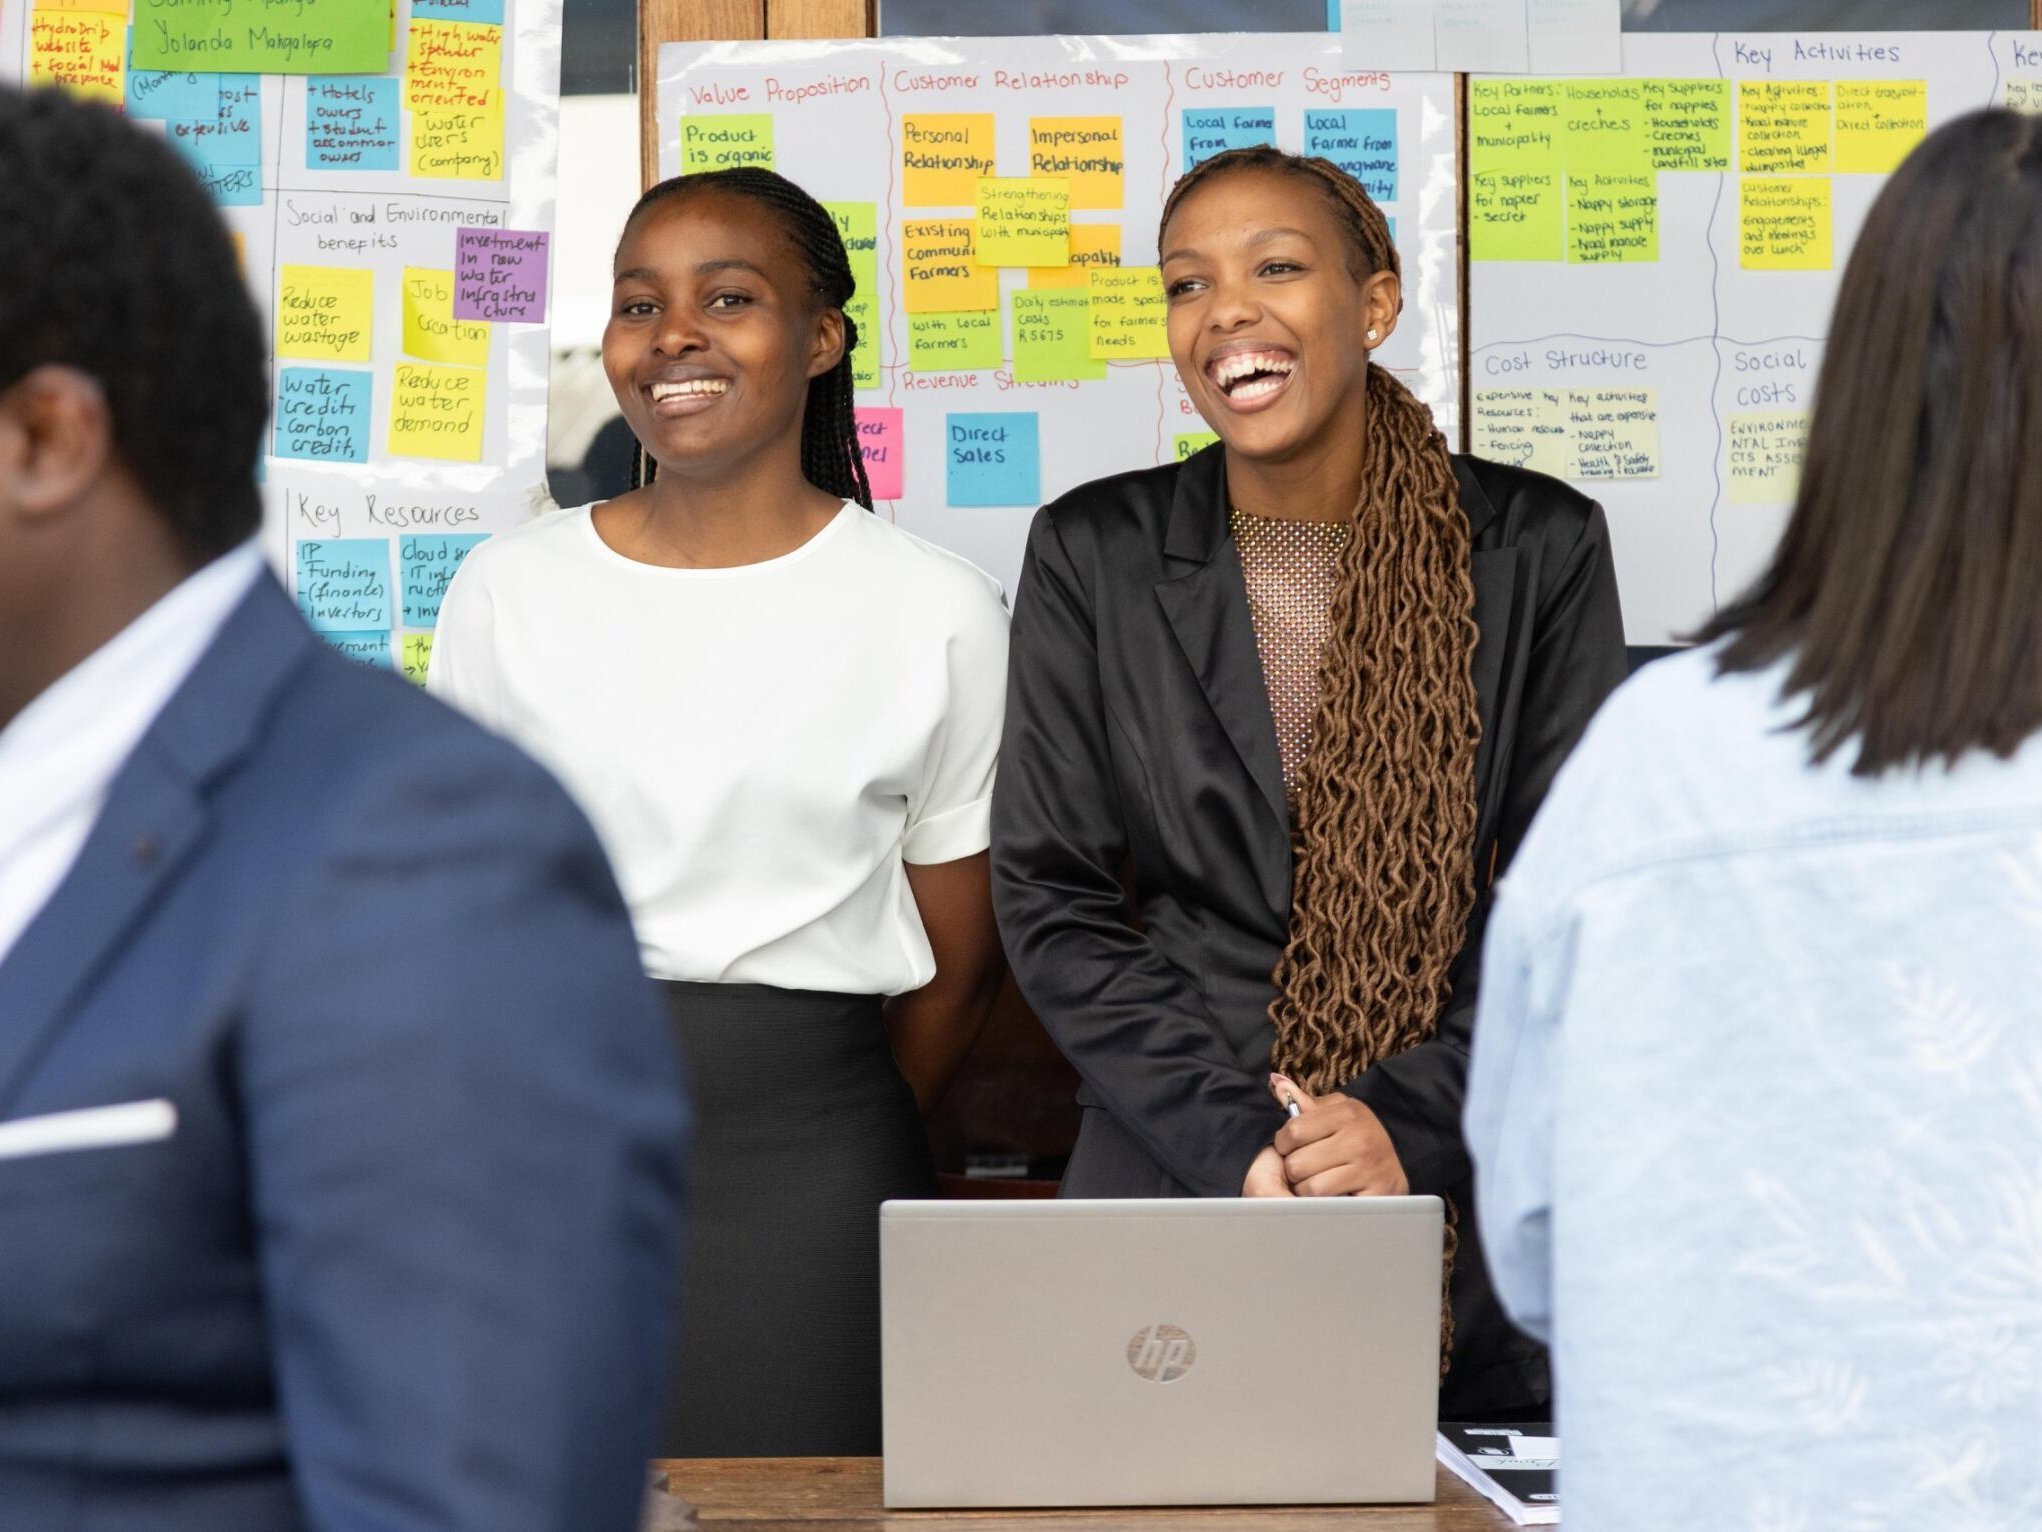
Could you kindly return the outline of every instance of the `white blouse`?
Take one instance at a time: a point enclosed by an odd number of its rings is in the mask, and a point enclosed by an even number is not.
[[[595,823],[631,908],[646,970],[656,978],[893,995],[926,985],[936,968],[903,865],[950,862],[985,850],[1004,699],[1008,622],[997,584],[974,566],[849,503],[805,545],[772,561],[725,569],[674,569],[633,561],[602,542],[587,507],[557,512],[476,548],[444,597],[428,687],[529,750],[554,770]]]

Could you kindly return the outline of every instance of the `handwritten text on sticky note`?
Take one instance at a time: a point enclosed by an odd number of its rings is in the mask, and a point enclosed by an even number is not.
[[[1002,361],[1002,333],[998,309],[909,315],[909,359],[912,370],[919,372],[997,369]]]
[[[995,173],[993,114],[907,114],[902,117],[903,203],[908,206],[940,206],[971,207],[975,204],[977,181]]]
[[[1031,506],[1040,503],[1040,468],[1038,418],[1034,412],[998,412],[970,414],[948,414],[945,418],[946,503],[952,507]]]
[[[394,456],[470,462],[481,461],[488,374],[483,369],[429,364],[401,363],[395,367],[387,450]]]
[[[368,269],[286,265],[281,270],[276,322],[277,356],[325,361],[370,362],[374,305],[374,273]]]
[[[487,534],[427,534],[403,536],[399,545],[399,560],[402,572],[403,625],[413,628],[435,628],[446,590],[461,565],[476,546],[487,540]]]
[[[1103,379],[1107,374],[1106,363],[1091,356],[1091,303],[1088,289],[1017,289],[1011,296],[1013,375],[1016,382],[1042,382]]]
[[[905,309],[911,314],[996,308],[999,296],[999,278],[994,266],[977,262],[973,220],[967,219],[906,220],[901,226]]]
[[[974,259],[982,266],[1055,267],[1069,265],[1069,183],[1061,178],[989,177],[978,181]]]
[[[245,0],[134,0],[134,63],[140,68],[159,70],[210,70],[248,74],[383,73],[388,69],[390,15],[386,0],[325,0],[299,5],[251,5]]]
[[[317,367],[283,367],[279,371],[274,450],[277,457],[319,462],[364,463],[369,456],[373,375],[366,371]]]
[[[1122,208],[1124,200],[1123,120],[1118,117],[1036,117],[1029,120],[1029,171],[1032,176],[1065,178],[1069,184],[1069,208],[1086,210]]]
[[[904,477],[904,412],[901,408],[859,407],[854,411],[858,445],[875,501],[896,501],[902,498]]]
[[[1091,318],[1090,350],[1093,357],[1108,360],[1168,358],[1167,307],[1158,267],[1092,268],[1089,287]]]
[[[295,596],[310,625],[321,633],[388,631],[393,625],[389,541],[383,538],[304,540],[295,545]]]
[[[774,165],[774,122],[771,114],[692,114],[681,119],[680,136],[683,174],[690,174],[748,166],[772,169]]]
[[[539,323],[545,320],[550,238],[548,232],[466,227],[457,232],[453,317],[459,321]]]
[[[306,165],[312,170],[396,171],[400,164],[399,83],[391,78],[324,76],[307,80]]]

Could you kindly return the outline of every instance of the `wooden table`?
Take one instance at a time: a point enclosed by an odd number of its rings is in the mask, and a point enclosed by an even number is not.
[[[1097,1511],[886,1511],[881,1504],[881,1470],[878,1458],[665,1460],[652,1465],[655,1486],[664,1477],[668,1495],[697,1508],[694,1522],[671,1500],[647,1516],[646,1532],[679,1532],[695,1524],[706,1529],[744,1524],[748,1532],[779,1525],[811,1532],[826,1526],[905,1529],[909,1532],[984,1532],[1002,1524],[1033,1532],[1098,1532],[1129,1525],[1152,1529],[1186,1528],[1194,1532],[1315,1532],[1334,1527],[1362,1532],[1510,1532],[1510,1521],[1442,1468],[1438,1472],[1437,1502],[1431,1505],[1364,1507],[1106,1509]]]

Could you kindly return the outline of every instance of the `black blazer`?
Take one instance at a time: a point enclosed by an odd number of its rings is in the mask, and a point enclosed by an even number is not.
[[[1240,563],[1228,528],[1222,451],[1215,445],[1183,462],[1087,483],[1040,511],[1032,528],[1013,616],[1007,719],[993,806],[993,884],[1001,932],[1022,993],[1082,1077],[1083,1124],[1063,1189],[1072,1196],[1238,1195],[1249,1164],[1283,1121],[1264,1084],[1274,1036],[1267,1012],[1291,911],[1291,837],[1278,751]],[[1507,1325],[1491,1294],[1467,1211],[1473,1207],[1470,1166],[1459,1126],[1489,883],[1518,845],[1558,766],[1625,671],[1624,639],[1604,515],[1597,503],[1540,474],[1460,456],[1453,461],[1471,530],[1481,736],[1476,759],[1478,897],[1435,1038],[1369,1070],[1345,1087],[1382,1118],[1415,1192],[1451,1195],[1464,1214],[1453,1292],[1458,1335],[1442,1409],[1467,1413],[1544,1399],[1543,1356]]]

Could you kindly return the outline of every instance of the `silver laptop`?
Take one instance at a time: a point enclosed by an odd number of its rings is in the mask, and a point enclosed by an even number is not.
[[[1437,1197],[885,1203],[881,1210],[885,1505],[896,1508],[1423,1502],[1433,1499],[1443,1210]]]

